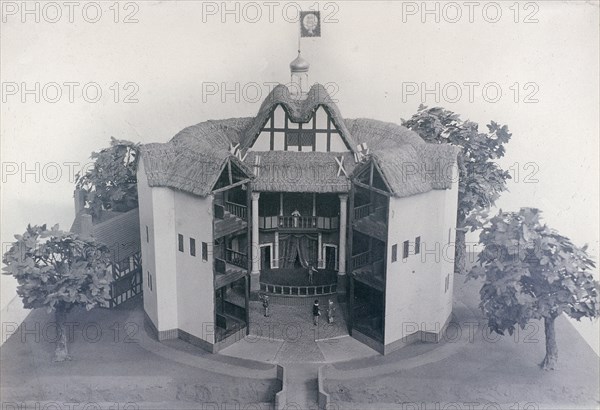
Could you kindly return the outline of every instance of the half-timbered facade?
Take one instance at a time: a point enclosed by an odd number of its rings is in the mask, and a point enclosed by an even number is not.
[[[280,84],[266,98],[255,117],[208,121],[186,128],[166,143],[142,145],[138,172],[139,224],[144,275],[144,306],[149,324],[159,339],[178,337],[214,352],[242,338],[248,333],[250,301],[260,294],[270,294],[277,300],[334,296],[347,305],[349,334],[384,354],[424,336],[436,339],[450,316],[452,296],[452,265],[449,248],[453,245],[457,202],[456,158],[458,151],[453,146],[426,144],[419,136],[399,125],[367,119],[344,119],[324,87],[316,83],[306,93],[296,94]],[[294,60],[290,69],[306,70],[307,62]]]
[[[142,294],[142,274],[139,229],[139,217],[137,208],[126,212],[103,211],[94,221],[90,214],[84,211],[82,192],[75,190],[76,216],[70,231],[83,236],[92,236],[98,241],[106,245],[110,252],[112,275],[112,280],[110,288],[110,307],[115,307],[136,296]]]

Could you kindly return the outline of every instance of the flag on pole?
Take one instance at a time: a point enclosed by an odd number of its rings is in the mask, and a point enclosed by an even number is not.
[[[321,37],[321,28],[320,11],[301,11],[300,14],[301,37]]]

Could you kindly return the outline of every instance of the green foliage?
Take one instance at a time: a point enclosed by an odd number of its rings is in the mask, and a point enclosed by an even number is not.
[[[599,283],[594,280],[591,270],[596,266],[586,252],[587,246],[579,248],[568,239],[540,222],[540,210],[532,208],[523,208],[518,212],[500,212],[483,225],[479,241],[485,246],[478,258],[478,264],[469,273],[468,278],[484,278],[485,282],[480,292],[481,300],[480,306],[488,318],[490,328],[501,335],[507,330],[511,335],[517,325],[523,328],[530,319],[554,319],[562,313],[578,320],[584,317],[594,318],[599,315]]]
[[[403,121],[403,125],[419,134],[428,143],[451,144],[462,147],[462,151],[458,158],[459,174],[459,197],[457,221],[459,228],[470,228],[472,232],[477,229],[478,220],[480,213],[490,208],[499,197],[501,192],[506,190],[506,180],[511,178],[509,172],[501,169],[494,161],[504,156],[505,152],[504,146],[510,139],[511,135],[506,125],[502,126],[492,121],[487,127],[489,132],[483,133],[478,131],[478,124],[468,120],[462,121],[459,115],[451,111],[438,107],[429,108],[420,104],[417,112],[407,121]]]
[[[94,166],[83,175],[77,174],[76,188],[81,189],[85,194],[86,205],[94,217],[98,216],[102,210],[110,210],[124,212],[136,208],[138,204],[136,171],[139,153],[139,145],[125,140],[118,140],[112,137],[110,147],[102,150],[98,153],[93,152],[91,158],[95,160]]]
[[[82,238],[73,233],[60,231],[57,224],[49,230],[45,226],[28,226],[24,235],[14,235],[17,240],[3,256],[3,274],[14,276],[18,282],[17,294],[22,298],[25,308],[46,308],[48,312],[57,311],[67,311],[79,304],[89,310],[97,306],[108,306],[111,275],[109,253],[108,248],[92,239]]]

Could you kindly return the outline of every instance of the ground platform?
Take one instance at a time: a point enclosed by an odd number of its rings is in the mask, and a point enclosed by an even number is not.
[[[288,404],[296,402],[300,409],[316,408],[316,377],[319,367],[323,376],[322,386],[336,409],[519,409],[595,409],[600,403],[598,388],[600,380],[599,358],[565,317],[557,319],[556,330],[559,352],[558,371],[542,371],[538,366],[544,356],[543,326],[537,320],[516,335],[500,336],[486,332],[486,321],[477,305],[481,282],[471,281],[464,283],[464,277],[458,275],[455,281],[455,299],[452,324],[439,343],[416,343],[385,356],[379,354],[346,335],[341,320],[338,328],[313,327],[310,313],[303,307],[291,313],[287,307],[278,308],[270,318],[260,319],[260,304],[252,303],[251,314],[256,325],[247,337],[217,354],[210,354],[181,340],[155,341],[144,329],[142,302],[138,299],[114,309],[74,310],[68,317],[75,331],[69,347],[74,361],[53,363],[52,316],[41,310],[34,310],[20,326],[7,334],[8,325],[3,321],[4,337],[8,338],[0,350],[1,371],[0,392],[3,408],[15,403],[24,403],[31,408],[52,402],[66,409],[68,403],[118,403],[122,409],[126,403],[135,403],[137,409],[172,408],[234,408],[254,403],[256,408],[269,408],[281,386],[277,379],[276,362],[284,366],[289,375]],[[274,332],[259,334],[258,327],[269,330],[269,322]]]

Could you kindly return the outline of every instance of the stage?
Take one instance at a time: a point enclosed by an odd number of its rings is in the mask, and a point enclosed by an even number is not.
[[[323,295],[330,295],[336,293],[337,283],[337,272],[325,269],[314,272],[312,283],[309,282],[308,268],[292,268],[290,269],[285,269],[265,270],[261,272],[260,281],[261,291],[269,294],[293,297],[305,297]]]
[[[309,283],[308,268],[292,268],[290,269],[283,269],[265,270],[261,271],[260,282],[267,284],[289,286],[316,286],[329,285],[337,283],[337,272],[323,269],[313,273],[313,283]]]

